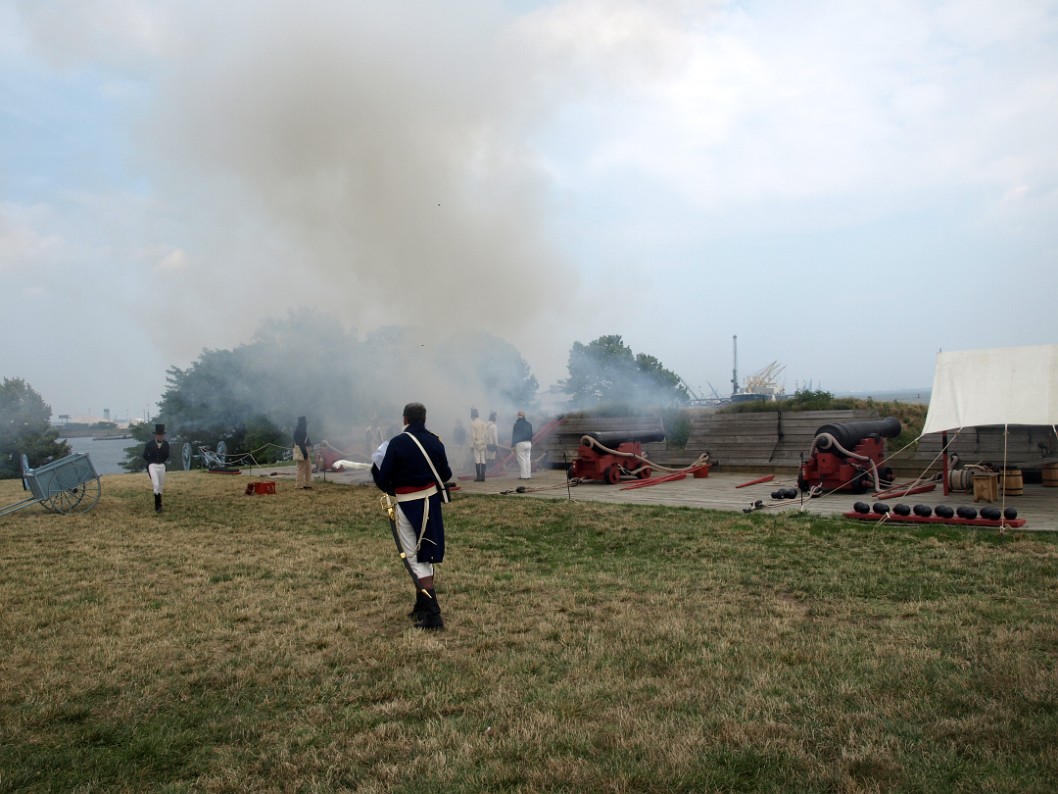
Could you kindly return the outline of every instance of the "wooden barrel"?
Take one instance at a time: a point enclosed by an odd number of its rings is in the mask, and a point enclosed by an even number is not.
[[[972,493],[974,490],[974,477],[982,474],[991,473],[989,469],[976,465],[967,467],[960,469],[956,469],[950,472],[949,485],[950,489],[954,491],[964,491]]]
[[[989,470],[977,465],[953,470],[949,473],[949,488],[953,491],[959,491],[972,492],[975,490],[974,483],[975,476],[989,472]]]
[[[1023,483],[1023,477],[1020,468],[1006,468],[1000,473],[999,480],[999,485],[1001,492],[1007,496],[1018,496],[1023,495],[1024,490]]]
[[[1045,487],[1058,487],[1058,463],[1048,463],[1043,465],[1042,470],[1042,485]]]
[[[973,487],[973,471],[969,469],[953,469],[949,475],[949,486],[951,491],[972,491]]]

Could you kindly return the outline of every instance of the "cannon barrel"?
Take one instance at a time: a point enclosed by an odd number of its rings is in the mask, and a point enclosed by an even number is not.
[[[608,448],[613,449],[623,443],[635,442],[642,443],[659,442],[665,440],[665,435],[663,431],[609,431],[605,432],[594,431],[583,434]],[[582,441],[582,445],[589,446],[591,445]]]
[[[839,445],[847,450],[851,450],[863,439],[872,435],[876,435],[886,438],[895,438],[901,431],[901,422],[895,417],[888,417],[880,420],[867,420],[843,423],[826,424],[817,429],[816,436],[826,433],[832,435]]]

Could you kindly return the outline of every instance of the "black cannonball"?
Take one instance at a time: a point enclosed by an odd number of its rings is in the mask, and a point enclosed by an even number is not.
[[[980,516],[985,519],[994,521],[999,520],[1002,514],[999,508],[990,506],[981,507]]]
[[[861,514],[868,514],[871,510],[870,506],[866,503],[861,501],[856,501],[853,506],[854,511]]]
[[[909,516],[911,513],[911,507],[906,504],[902,503],[898,503],[892,508],[892,512],[900,516]]]
[[[1003,517],[1009,520],[1016,519],[1018,514],[1016,508],[1012,507],[1006,507],[1003,512]]]
[[[946,519],[954,517],[955,513],[954,509],[946,505],[937,505],[934,509],[935,514],[939,517]]]
[[[884,502],[876,502],[873,506],[873,512],[877,514],[882,515],[886,514],[890,511],[889,505]]]
[[[975,508],[968,506],[961,506],[956,509],[956,515],[961,518],[969,520],[977,519],[977,511]]]
[[[785,498],[785,493],[783,489],[779,489],[771,493],[771,498],[778,500]]]
[[[786,498],[790,499],[794,499],[798,497],[799,491],[795,488],[789,488],[784,491]]]
[[[932,509],[930,506],[922,504],[916,504],[913,508],[913,512],[916,516],[926,518],[932,516]]]

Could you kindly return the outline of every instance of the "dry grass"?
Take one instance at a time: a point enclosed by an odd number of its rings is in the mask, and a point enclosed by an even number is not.
[[[244,479],[193,472],[169,476],[165,514],[155,516],[145,475],[105,476],[100,505],[82,516],[53,516],[36,507],[0,519],[0,791],[776,791],[1053,791],[1058,772],[1056,752],[1058,549],[1052,540],[929,532],[914,528],[866,530],[843,521],[493,497],[461,497],[445,512],[451,551],[438,582],[449,631],[418,634],[403,617],[413,599],[372,488],[326,484],[302,493],[281,482],[278,496],[243,496]],[[23,498],[17,482],[0,482],[0,505]]]

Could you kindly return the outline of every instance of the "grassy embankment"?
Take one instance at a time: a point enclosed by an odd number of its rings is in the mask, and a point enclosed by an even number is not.
[[[106,476],[99,506],[82,516],[53,516],[36,507],[0,519],[0,791],[467,791],[1053,791],[1058,775],[1058,590],[1058,545],[1050,538],[905,527],[876,528],[792,514],[742,514],[464,495],[446,510],[451,555],[438,580],[449,631],[426,635],[409,628],[410,589],[371,488],[323,484],[303,493],[282,482],[277,496],[243,496],[246,479],[182,471],[169,475],[166,512],[156,517],[144,475]],[[23,498],[17,481],[0,482],[0,505]]]

